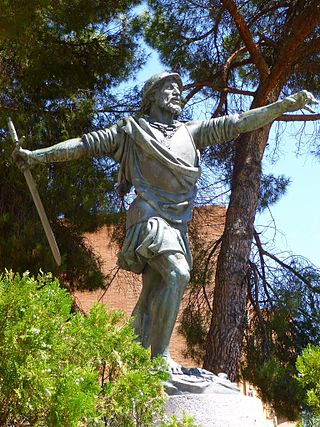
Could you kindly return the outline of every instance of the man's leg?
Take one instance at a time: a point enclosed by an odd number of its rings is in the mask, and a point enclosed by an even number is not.
[[[142,280],[143,284],[141,292],[137,303],[133,311],[132,316],[134,318],[133,325],[135,332],[138,336],[138,338],[143,347],[148,348],[151,343],[151,332],[152,320],[151,309],[153,297],[157,290],[161,285],[162,279],[160,273],[151,267],[152,266],[147,265],[142,274]]]
[[[183,254],[178,253],[164,253],[157,256],[149,261],[149,265],[154,271],[158,272],[162,279],[160,285],[154,287],[154,291],[150,295],[149,299],[150,303],[151,329],[151,356],[154,357],[160,355],[164,356],[167,360],[169,365],[173,364],[169,354],[169,346],[170,340],[177,317],[184,291],[190,279],[190,269],[187,261]]]

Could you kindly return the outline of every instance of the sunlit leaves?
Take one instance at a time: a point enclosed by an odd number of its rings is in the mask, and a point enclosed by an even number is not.
[[[71,312],[72,300],[68,293],[60,288],[58,282],[49,275],[39,274],[36,280],[26,273],[21,277],[9,271],[0,278],[0,360],[0,422],[1,426],[20,425],[45,425],[53,427],[105,426],[107,421],[114,425],[136,427],[152,424],[154,417],[161,417],[164,395],[162,391],[162,381],[167,379],[166,367],[163,360],[150,360],[149,353],[134,340],[133,330],[120,312],[108,312],[103,305],[95,305],[87,316]]]

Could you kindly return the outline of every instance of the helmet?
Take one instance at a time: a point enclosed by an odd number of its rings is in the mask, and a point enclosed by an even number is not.
[[[183,85],[180,75],[176,73],[163,72],[152,75],[145,83],[142,91],[141,110],[147,112],[148,106],[149,108],[148,96],[152,90],[167,78],[170,77],[174,78],[178,84],[181,89]]]

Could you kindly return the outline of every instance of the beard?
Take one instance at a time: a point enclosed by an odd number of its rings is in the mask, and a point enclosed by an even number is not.
[[[166,103],[165,109],[171,113],[173,113],[175,117],[179,116],[182,111],[181,105],[173,103],[168,103],[167,105]]]
[[[158,100],[158,106],[162,109],[171,113],[174,114],[175,118],[182,112],[182,109],[179,100],[179,103],[175,101],[176,102],[172,102],[172,99],[169,99],[165,97],[160,97]]]

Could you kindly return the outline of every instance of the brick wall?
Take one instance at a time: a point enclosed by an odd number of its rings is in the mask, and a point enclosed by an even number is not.
[[[77,302],[84,311],[88,311],[94,302],[100,299],[109,309],[122,309],[129,317],[135,305],[141,289],[141,275],[135,274],[120,270],[115,274],[117,270],[116,263],[116,253],[120,249],[114,238],[115,232],[114,226],[104,226],[94,233],[89,233],[85,235],[87,242],[93,249],[96,254],[100,256],[103,261],[103,272],[108,275],[107,284],[113,279],[107,290],[102,290],[91,292],[76,292],[75,295]],[[194,208],[194,216],[190,228],[190,233],[197,245],[202,242],[206,245],[220,237],[223,231],[226,211],[225,207],[219,206],[207,206]],[[174,359],[185,366],[194,366],[194,362],[182,356],[185,345],[184,339],[177,331],[179,320],[178,320],[171,340],[170,351]],[[187,299],[185,296],[181,309],[186,303]]]

